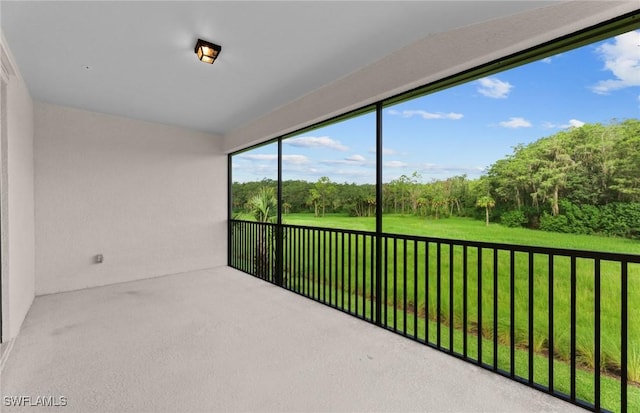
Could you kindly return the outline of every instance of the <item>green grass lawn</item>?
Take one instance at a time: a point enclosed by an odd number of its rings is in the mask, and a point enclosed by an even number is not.
[[[634,254],[640,254],[640,241],[622,238],[614,238],[590,235],[567,234],[520,228],[509,228],[492,222],[488,227],[483,221],[467,218],[427,219],[411,215],[385,214],[383,218],[383,232],[388,233],[413,235],[460,240],[482,241],[520,245],[537,246],[625,253]],[[315,217],[311,214],[296,214],[283,215],[283,224],[300,225],[370,231],[375,231],[375,217],[352,217],[342,214],[328,214],[323,217]],[[246,214],[242,219],[251,219]]]
[[[466,250],[467,270],[467,332],[477,338],[478,324],[482,323],[483,357],[484,363],[493,360],[493,339],[499,342],[498,355],[509,350],[512,326],[519,360],[526,359],[529,331],[529,314],[533,315],[534,350],[537,360],[545,360],[550,351],[549,318],[549,286],[553,285],[553,354],[558,365],[553,378],[558,390],[568,393],[570,345],[570,258],[555,257],[553,283],[549,281],[549,258],[542,254],[533,254],[533,308],[529,308],[529,257],[527,253],[515,252],[512,262],[509,251],[483,250],[481,268],[478,272],[478,252],[476,248]],[[411,331],[415,323],[433,325],[439,320],[443,329],[453,326],[456,338],[463,335],[463,246],[442,245],[438,253],[438,245],[387,239],[383,247],[383,299],[386,305],[388,322],[404,320],[404,311]],[[290,282],[336,292],[345,291],[348,297],[361,298],[354,312],[364,315],[369,311],[375,284],[372,271],[374,238],[362,234],[343,241],[340,234],[307,233],[305,240],[295,239],[300,233],[292,233],[284,240],[286,256],[284,268]],[[449,239],[640,254],[640,241],[509,228],[470,219],[455,218],[432,220],[411,216],[384,215],[383,232],[391,234],[406,234]],[[604,374],[601,392],[604,408],[619,410],[619,381],[614,378],[620,372],[620,264],[603,261],[601,265],[601,369]],[[576,263],[576,325],[579,398],[593,402],[593,367],[596,361],[594,342],[594,260],[577,258]],[[629,264],[629,379],[640,383],[640,324],[633,321],[640,319],[640,264]],[[317,218],[310,214],[289,214],[282,217],[285,224],[373,231],[376,219],[333,215]],[[545,361],[534,364],[536,382],[545,386],[549,379]],[[630,411],[640,410],[640,396],[637,385],[629,385]],[[516,370],[520,376],[528,377],[528,366],[518,361]],[[511,320],[511,268],[513,272],[513,327]],[[424,340],[426,331],[419,326],[416,338]],[[497,294],[498,312],[494,314],[494,294]],[[439,282],[441,295],[439,306],[436,291]],[[427,335],[431,342],[433,338],[433,329]],[[478,302],[479,282],[482,293]]]

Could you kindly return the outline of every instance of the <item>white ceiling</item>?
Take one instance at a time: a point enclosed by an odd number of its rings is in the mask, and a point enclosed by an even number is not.
[[[1,1],[1,28],[34,98],[41,101],[220,134],[225,134],[297,98],[369,64],[425,36],[554,3],[547,1],[494,1],[324,2],[165,2],[99,2],[89,1],[51,2]],[[213,66],[197,61],[193,48],[198,37],[222,45],[222,53]]]

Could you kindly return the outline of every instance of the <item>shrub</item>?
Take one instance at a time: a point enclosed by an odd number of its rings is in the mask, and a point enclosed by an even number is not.
[[[559,232],[564,233],[568,232],[568,221],[566,216],[562,215],[553,216],[545,212],[540,216],[540,224],[539,229],[546,231],[555,232]]]
[[[545,212],[540,218],[540,229],[547,231],[581,234],[595,234],[640,239],[640,203],[612,203],[600,206],[588,205],[578,205],[565,201],[560,201],[560,215],[552,216]]]
[[[500,215],[500,223],[505,226],[510,227],[521,227],[528,223],[528,219],[525,215],[524,211],[517,209],[518,210],[513,210],[505,212]]]

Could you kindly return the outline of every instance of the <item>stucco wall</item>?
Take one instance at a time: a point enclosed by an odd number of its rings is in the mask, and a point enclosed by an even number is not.
[[[3,101],[6,105],[6,127],[1,146],[2,170],[2,269],[3,339],[6,340],[16,336],[34,298],[34,263],[35,259],[34,238],[34,120],[33,103],[28,89],[19,73],[19,69],[14,63],[8,46],[2,36],[3,61],[6,71],[6,95]]]
[[[36,295],[51,293],[213,267],[226,264],[226,159],[221,150],[221,139],[215,136],[193,131],[68,108],[38,102],[35,106],[36,224]],[[95,262],[96,254],[104,254],[104,263]]]
[[[264,141],[397,94],[444,78],[504,57],[638,9],[638,1],[570,1],[443,33],[436,33],[418,41],[352,74],[327,85],[240,128],[225,136],[225,152],[231,152]]]

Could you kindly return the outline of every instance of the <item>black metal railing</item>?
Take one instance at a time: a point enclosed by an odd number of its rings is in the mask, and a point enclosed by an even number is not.
[[[640,411],[639,371],[640,365],[640,256],[635,255],[444,239],[349,230],[274,224],[232,220],[230,224],[230,266],[248,273],[439,350],[593,411]]]

